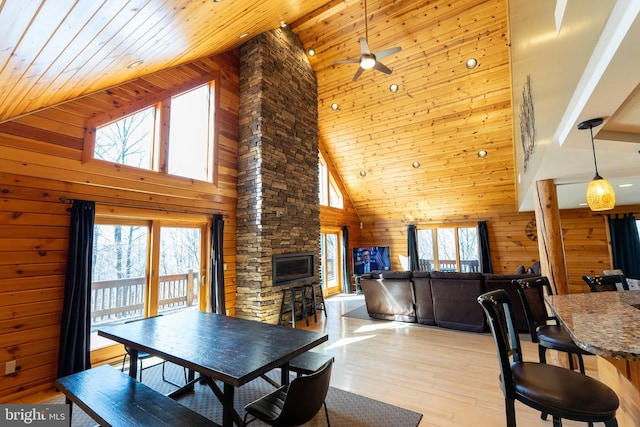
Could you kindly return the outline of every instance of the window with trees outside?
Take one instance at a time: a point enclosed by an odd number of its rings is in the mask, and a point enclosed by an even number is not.
[[[216,101],[214,81],[180,94],[169,97],[143,109],[127,112],[126,116],[108,123],[94,123],[87,125],[92,130],[95,126],[94,139],[85,143],[85,151],[88,158],[120,164],[125,166],[159,172],[201,181],[214,182],[215,176],[216,135],[215,120]]]
[[[91,350],[114,344],[96,334],[99,327],[182,310],[201,308],[201,289],[205,267],[200,260],[205,259],[203,249],[207,231],[206,223],[184,223],[174,224],[156,221],[101,219],[97,217],[94,231],[91,295]]]
[[[429,271],[443,271],[476,272],[480,271],[478,235],[477,227],[462,227],[443,226],[439,227],[419,227],[417,231],[418,254],[420,270]]]
[[[327,206],[343,209],[343,197],[335,179],[331,173],[325,160],[321,153],[319,153],[319,195],[320,205]]]

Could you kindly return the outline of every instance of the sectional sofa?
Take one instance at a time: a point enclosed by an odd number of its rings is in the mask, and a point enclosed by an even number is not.
[[[431,271],[376,271],[360,277],[360,286],[364,296],[367,311],[370,317],[378,319],[420,323],[426,325],[433,325],[445,328],[475,332],[483,332],[487,330],[484,313],[476,298],[483,293],[497,289],[505,289],[510,296],[513,307],[516,326],[520,332],[528,332],[527,322],[521,302],[512,280],[527,277],[533,277],[537,274],[519,274],[511,275]]]

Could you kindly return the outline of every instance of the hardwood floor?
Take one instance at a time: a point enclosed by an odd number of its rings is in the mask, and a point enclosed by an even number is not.
[[[418,427],[496,427],[505,425],[503,396],[498,383],[498,366],[493,339],[489,333],[478,334],[404,323],[350,318],[341,315],[364,304],[363,296],[337,295],[326,299],[328,318],[321,312],[316,324],[311,318],[308,329],[300,320],[296,325],[305,329],[326,331],[330,339],[317,349],[335,356],[335,361],[331,382],[332,386],[418,412],[424,415]],[[552,426],[551,420],[541,420],[538,412],[516,402],[517,427]],[[537,348],[522,334],[526,360],[537,361]],[[53,392],[36,394],[23,399],[21,403],[37,403],[52,396]],[[587,356],[585,362],[587,373],[596,377],[595,357]],[[564,420],[564,427],[583,426],[587,424]]]
[[[422,413],[421,427],[483,427],[505,426],[504,399],[498,383],[498,366],[495,345],[490,333],[480,334],[395,322],[353,319],[341,315],[365,303],[362,296],[340,295],[326,299],[329,316],[316,324],[311,320],[309,329],[327,331],[330,340],[320,348],[336,357],[331,382],[332,386]],[[551,419],[541,421],[539,413],[516,401],[516,414],[519,427],[552,426]],[[538,361],[537,347],[528,340],[528,336],[522,335],[525,360]],[[585,362],[587,373],[596,377],[595,356],[586,356]],[[586,425],[586,423],[563,421],[565,427]]]

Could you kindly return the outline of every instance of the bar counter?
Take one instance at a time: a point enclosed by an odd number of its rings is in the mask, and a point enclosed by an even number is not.
[[[577,345],[597,356],[598,378],[615,390],[621,401],[617,416],[620,427],[640,427],[640,291],[628,291],[587,293],[547,296],[546,300],[553,312],[567,329]]]

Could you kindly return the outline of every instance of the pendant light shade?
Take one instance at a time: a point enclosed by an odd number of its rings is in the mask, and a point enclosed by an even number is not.
[[[586,195],[587,203],[592,211],[602,211],[614,209],[615,204],[615,193],[613,188],[609,182],[600,176],[598,172],[593,134],[592,128],[603,124],[603,118],[594,118],[581,123],[577,126],[579,130],[589,129],[590,131],[591,141],[594,161],[595,175],[593,179],[588,186]]]

